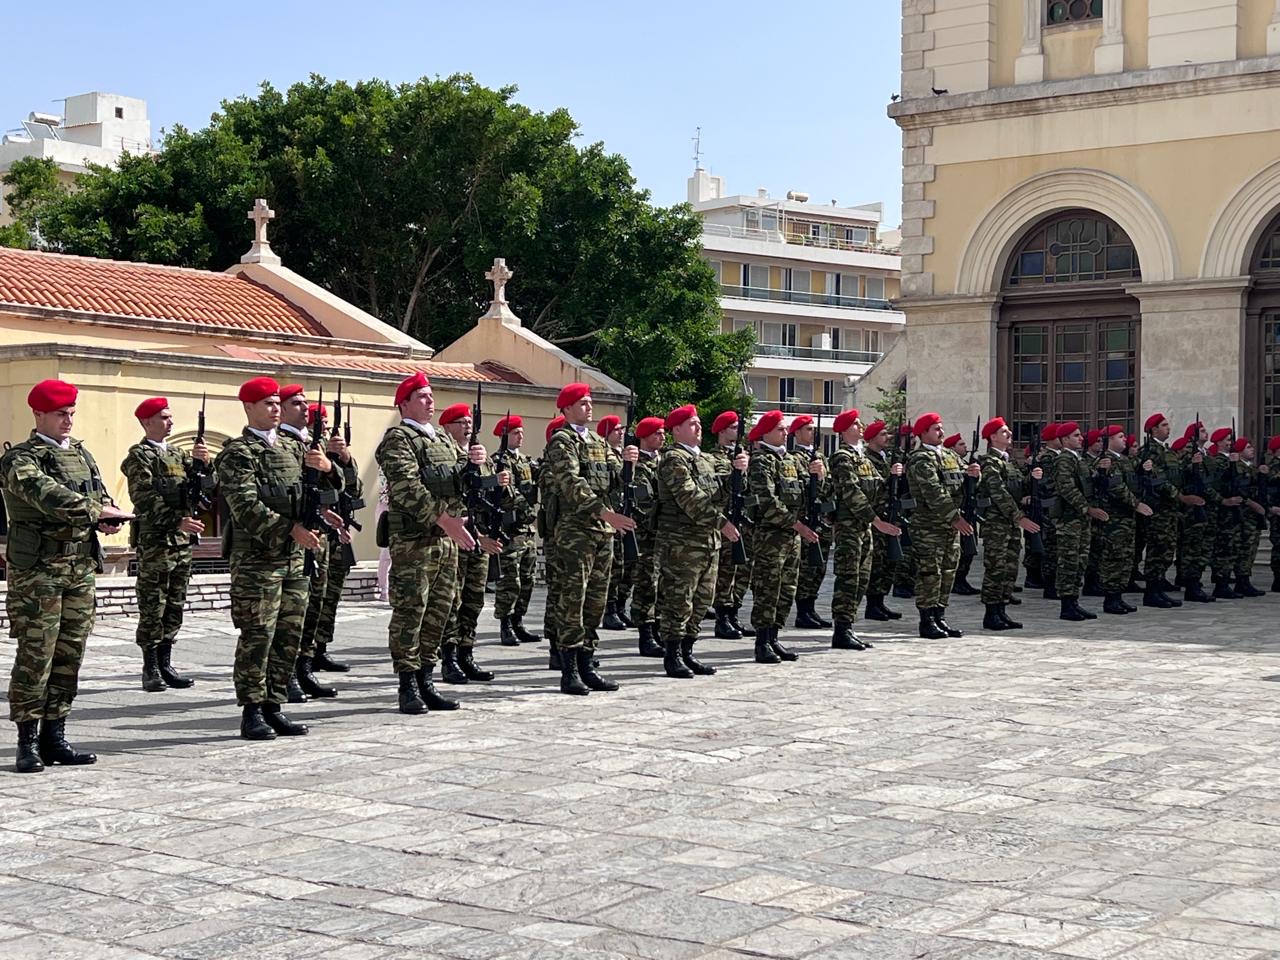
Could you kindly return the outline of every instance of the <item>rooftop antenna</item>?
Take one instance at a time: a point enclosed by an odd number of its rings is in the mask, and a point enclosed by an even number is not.
[[[694,138],[692,138],[694,146],[694,154],[693,158],[695,162],[695,170],[702,169],[701,158],[702,153],[700,147],[701,129],[698,125]]]

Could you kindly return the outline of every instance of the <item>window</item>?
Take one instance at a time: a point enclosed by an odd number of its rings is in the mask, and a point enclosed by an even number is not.
[[[764,322],[761,326],[761,343],[774,345],[795,347],[797,340],[797,328],[795,324],[787,324],[772,322]]]
[[[866,299],[881,300],[885,299],[885,282],[883,277],[866,277]]]
[[[778,382],[779,386],[778,397],[779,403],[785,403],[795,399],[796,382],[795,378],[779,378]]]
[[[776,213],[768,211],[761,213],[761,228],[766,231],[773,232],[777,232],[778,228],[778,218]]]
[[[722,261],[712,260],[707,262],[715,276],[717,284],[722,283]]]
[[[848,227],[844,229],[844,237],[847,242],[858,244],[865,244],[869,242],[870,233],[868,228],[864,227]]]
[[[842,328],[838,327],[829,328],[830,336],[830,343],[831,349],[836,350],[841,349],[841,340]]]
[[[768,384],[768,378],[763,376],[747,376],[747,387],[752,396],[761,403],[767,402]]]
[[[768,265],[750,264],[742,264],[742,286],[765,290],[769,288],[769,269]]]
[[[1101,19],[1103,12],[1103,0],[1047,0],[1046,15],[1046,23],[1051,26],[1066,23]]]
[[[1112,221],[1089,211],[1069,211],[1042,222],[1028,234],[1012,259],[1007,285],[1011,287],[1095,281],[1141,279],[1136,249],[1125,232]]]
[[[837,385],[835,380],[823,380],[823,398],[822,402],[827,405],[834,405],[839,403],[837,391]]]
[[[732,328],[733,332],[737,332],[746,329],[756,330],[755,323],[752,319],[732,318]]]
[[[807,270],[792,270],[788,269],[788,290],[807,294],[811,292],[811,271]]]
[[[760,229],[760,211],[757,209],[749,209],[744,210],[744,225],[750,229]]]
[[[1270,436],[1280,434],[1280,216],[1264,230],[1252,266],[1253,287],[1250,291],[1246,320],[1245,357],[1250,358],[1244,367],[1246,404],[1242,433]]]
[[[881,351],[881,333],[877,330],[865,330],[863,337],[864,348],[867,352],[878,353]]]
[[[824,293],[828,296],[837,296],[839,293],[839,286],[840,282],[838,274],[829,271],[824,273]]]
[[[123,107],[114,107],[114,115],[116,119],[124,120],[124,111]]]

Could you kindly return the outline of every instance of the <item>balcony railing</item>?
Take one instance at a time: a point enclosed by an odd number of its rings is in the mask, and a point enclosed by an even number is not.
[[[725,284],[721,284],[721,295],[725,297],[807,305],[832,307],[844,309],[885,310],[893,310],[889,300],[853,297],[833,294],[825,294]]]
[[[772,243],[780,243],[853,252],[862,252],[896,256],[900,254],[900,247],[877,243],[859,242],[828,236],[814,237],[807,233],[785,233],[778,231],[711,223],[703,223],[702,232],[707,235]]]
[[[815,416],[833,417],[839,414],[843,408],[837,404],[816,403],[794,399],[786,399],[779,401],[763,401],[758,405],[763,409],[777,409],[786,414],[807,414]]]
[[[833,361],[870,364],[877,362],[884,354],[880,352],[874,352],[808,347],[761,343],[755,345],[755,355],[761,357],[773,357],[802,360],[823,361]]]

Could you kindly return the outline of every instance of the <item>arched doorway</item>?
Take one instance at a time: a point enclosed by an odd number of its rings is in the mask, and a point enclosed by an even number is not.
[[[1280,215],[1276,215],[1263,232],[1250,262],[1250,270],[1253,280],[1246,313],[1244,367],[1244,414],[1241,432],[1260,442],[1262,438],[1280,434]]]
[[[1125,285],[1142,279],[1134,242],[1114,221],[1091,210],[1075,209],[1054,213],[1031,226],[1015,247],[1004,272],[997,341],[998,400],[1019,442],[1028,442],[1046,421],[1075,420],[1089,424],[1118,423],[1135,433],[1138,404],[1140,307],[1137,299],[1125,292]]]

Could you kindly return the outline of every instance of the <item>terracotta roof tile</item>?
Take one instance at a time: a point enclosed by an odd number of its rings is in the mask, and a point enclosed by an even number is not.
[[[217,327],[309,336],[327,336],[327,331],[304,311],[268,289],[240,275],[48,253],[0,248],[0,303],[58,309],[144,319],[176,320]]]
[[[380,373],[409,374],[420,370],[428,376],[478,382],[529,383],[526,379],[508,368],[485,364],[442,363],[423,360],[371,357],[367,356],[312,354],[261,350],[238,345],[222,347],[224,352],[239,359],[253,359],[261,362],[285,365],[297,368],[320,367],[347,369]]]

